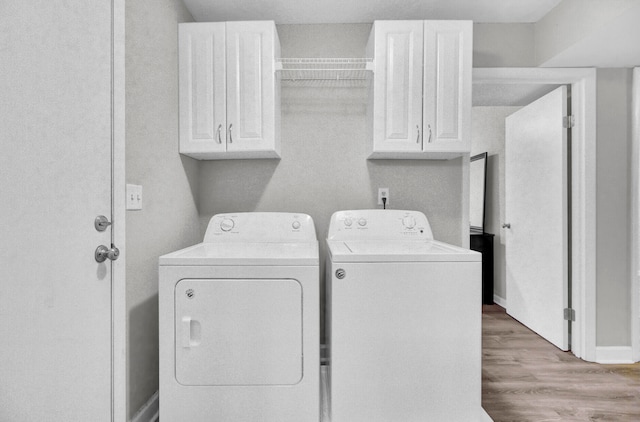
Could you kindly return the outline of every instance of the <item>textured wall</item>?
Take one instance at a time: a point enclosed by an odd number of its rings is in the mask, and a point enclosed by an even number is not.
[[[597,167],[596,171],[597,207],[597,258],[597,287],[596,313],[597,319],[597,346],[617,346],[630,345],[630,233],[630,198],[629,194],[630,178],[631,134],[630,130],[631,118],[630,109],[631,99],[632,71],[628,69],[599,69],[597,73]]]
[[[178,155],[178,104],[177,23],[193,20],[180,0],[138,0],[126,2],[126,182],[143,185],[143,211],[127,211],[127,257],[128,357],[128,396],[129,418],[158,390],[158,315],[157,310],[158,256],[201,241],[195,193],[197,189],[197,162]]]
[[[473,67],[536,67],[534,41],[535,37],[534,30],[534,24],[477,23],[473,24],[474,33],[473,62]]]
[[[472,155],[488,152],[486,200],[485,232],[494,234],[494,294],[503,300],[507,300],[506,283],[505,246],[502,236],[503,230],[500,225],[504,222],[505,208],[505,127],[505,118],[509,115],[520,109],[520,107],[474,107],[472,115]]]
[[[560,53],[583,40],[627,11],[638,4],[637,0],[563,0],[545,16],[535,23],[535,56],[537,65],[541,65]],[[572,66],[568,62],[565,67]]]
[[[232,211],[283,211],[307,213],[313,217],[321,247],[321,263],[326,258],[324,243],[331,213],[344,209],[377,208],[377,187],[388,187],[390,191],[390,207],[397,209],[414,209],[424,212],[430,220],[436,239],[460,245],[462,233],[461,221],[462,159],[447,161],[404,160],[366,160],[366,90],[361,88],[315,88],[285,87],[282,92],[282,160],[245,160],[211,161],[201,163],[199,195],[202,231],[213,214]],[[283,57],[363,57],[371,25],[279,25],[278,29]]]

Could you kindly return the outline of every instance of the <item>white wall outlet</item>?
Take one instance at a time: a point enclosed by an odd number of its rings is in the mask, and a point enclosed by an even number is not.
[[[126,210],[142,210],[142,186],[140,185],[126,184]]]
[[[389,205],[389,189],[387,188],[379,188],[378,191],[378,205],[383,205],[383,203],[382,198],[386,198],[386,205]]]

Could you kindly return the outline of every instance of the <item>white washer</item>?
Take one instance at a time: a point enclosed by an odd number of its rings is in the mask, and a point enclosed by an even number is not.
[[[163,422],[185,421],[264,422],[319,422],[319,289],[318,244],[313,221],[308,215],[284,213],[237,213],[216,215],[211,219],[202,243],[160,257],[159,280],[160,417]]]
[[[331,218],[327,242],[329,255],[327,262],[327,324],[330,359],[330,401],[332,422],[423,422],[428,421],[469,422],[482,420],[481,395],[481,255],[476,252],[433,240],[431,228],[424,214],[414,211],[382,210],[337,211]]]

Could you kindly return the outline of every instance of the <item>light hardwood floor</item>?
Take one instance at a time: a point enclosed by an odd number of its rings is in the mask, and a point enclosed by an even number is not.
[[[632,365],[603,365],[582,361],[570,353],[561,351],[506,314],[502,307],[484,305],[483,314],[482,406],[496,422],[541,421],[640,421],[640,363]]]

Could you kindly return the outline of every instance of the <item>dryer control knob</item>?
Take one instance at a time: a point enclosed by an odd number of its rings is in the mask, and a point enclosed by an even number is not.
[[[235,223],[234,222],[232,219],[226,218],[222,220],[220,224],[220,229],[223,231],[227,232],[234,228]]]
[[[350,217],[346,217],[344,220],[344,225],[348,227],[350,227],[351,226],[353,222],[351,218]]]
[[[367,225],[367,220],[365,218],[361,218],[358,220],[358,224],[363,227]]]
[[[294,221],[292,224],[292,228],[296,230],[299,229],[300,229],[301,225],[302,224],[298,221]]]
[[[405,228],[411,229],[415,227],[416,223],[415,218],[412,216],[408,216],[403,218],[402,222]]]

